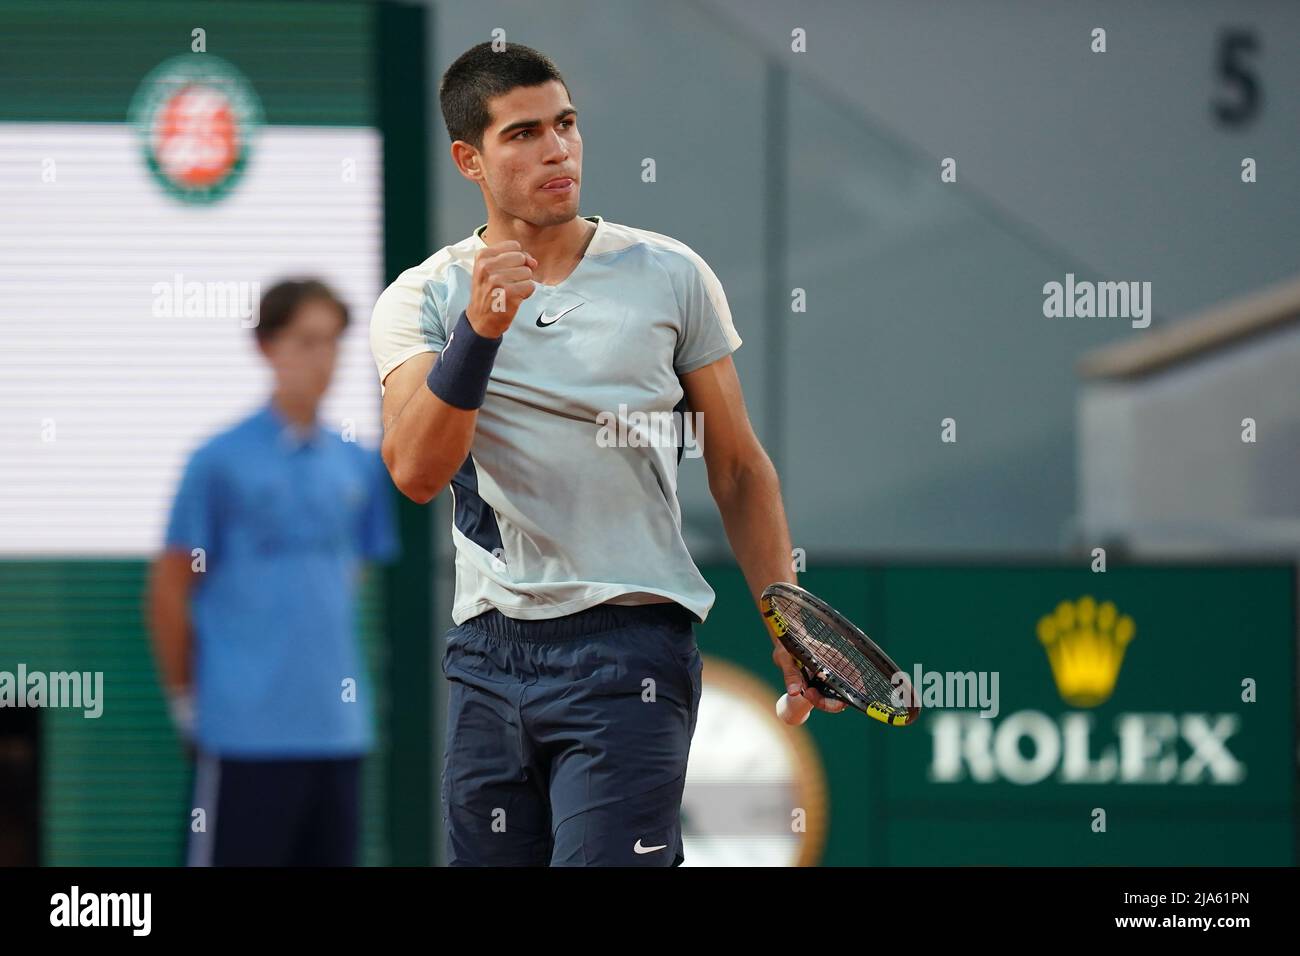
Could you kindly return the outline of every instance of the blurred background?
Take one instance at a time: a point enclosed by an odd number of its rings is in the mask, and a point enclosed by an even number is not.
[[[699,634],[706,679],[685,804],[688,865],[1283,864],[1296,863],[1296,558],[1300,548],[1300,131],[1300,9],[1284,1],[1043,5],[1023,0],[944,4],[694,0],[514,3],[1,1],[0,29],[0,669],[104,671],[105,715],[0,707],[0,861],[54,865],[177,863],[188,776],[155,677],[141,614],[142,584],[185,458],[206,435],[255,409],[267,386],[240,310],[159,311],[160,288],[261,282],[308,272],[333,284],[354,311],[324,418],[377,445],[379,396],[365,331],[375,297],[399,273],[487,221],[478,190],[455,172],[437,103],[437,78],[459,53],[499,32],[554,59],[580,112],[585,151],[583,212],[686,241],[719,275],[744,345],[735,355],[750,415],[780,474],[802,582],[850,615],[907,669],[1000,673],[1000,714],[934,709],[914,727],[887,730],[853,714],[787,729],[771,714],[780,676],[709,494],[702,460],[683,459],[680,488],[686,538],[719,599]],[[381,742],[366,768],[364,860],[373,865],[438,863],[442,637],[451,621],[450,497],[428,506],[400,505],[403,558],[369,579],[359,624],[369,656]],[[246,163],[222,185],[194,189],[160,176],[139,127],[159,65],[193,54],[194,31],[251,92]],[[1070,692],[1080,673],[1053,667],[1038,636],[1039,620],[1087,597],[1112,602],[1136,624],[1133,642],[1077,663],[1106,693],[1090,704]],[[1149,282],[1150,326],[1127,317],[1047,316],[1046,285]]]

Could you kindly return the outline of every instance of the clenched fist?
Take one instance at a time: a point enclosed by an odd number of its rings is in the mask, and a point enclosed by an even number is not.
[[[466,312],[471,325],[479,335],[489,338],[498,338],[509,328],[522,301],[532,295],[535,289],[533,270],[539,265],[536,259],[522,251],[519,241],[509,240],[486,246],[477,253],[473,269],[470,299]]]

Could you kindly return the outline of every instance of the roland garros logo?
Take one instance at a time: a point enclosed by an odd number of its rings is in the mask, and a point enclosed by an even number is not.
[[[174,197],[189,203],[208,203],[220,199],[238,182],[248,162],[253,135],[262,122],[262,106],[250,83],[234,66],[212,54],[183,54],[164,61],[146,76],[132,102],[129,116],[138,134],[149,167],[155,179]]]

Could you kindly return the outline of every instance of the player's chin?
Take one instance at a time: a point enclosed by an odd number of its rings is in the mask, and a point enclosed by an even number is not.
[[[552,193],[540,188],[537,193],[542,197],[540,208],[542,216],[554,216],[559,212],[566,215],[570,218],[575,215],[580,203],[579,198],[580,194],[579,189],[576,185],[572,188],[564,192]]]
[[[577,215],[577,204],[561,209],[557,204],[539,211],[533,220],[534,224],[541,226],[558,226],[572,221]]]

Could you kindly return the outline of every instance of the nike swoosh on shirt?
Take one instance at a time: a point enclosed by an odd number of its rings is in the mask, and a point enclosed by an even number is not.
[[[538,327],[547,327],[553,324],[566,314],[579,307],[582,303],[577,304],[551,317],[545,310],[537,318],[536,323]],[[549,319],[549,321],[543,321],[543,319]]]
[[[634,851],[638,854],[643,854],[665,849],[667,845],[648,847],[643,846],[639,838],[634,846]]]

